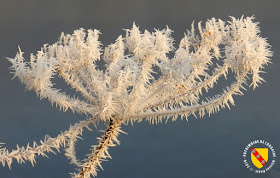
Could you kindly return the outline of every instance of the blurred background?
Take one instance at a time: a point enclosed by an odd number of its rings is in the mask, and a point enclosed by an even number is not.
[[[15,57],[19,45],[27,57],[32,53],[36,53],[44,44],[56,42],[61,32],[70,33],[79,28],[92,29],[96,28],[102,32],[101,39],[104,46],[110,45],[120,34],[126,34],[122,29],[130,28],[134,20],[141,30],[147,29],[151,32],[154,28],[161,29],[168,25],[174,32],[173,36],[177,46],[186,29],[190,29],[193,19],[197,22],[206,20],[213,17],[229,20],[229,16],[241,17],[242,15],[249,16],[255,15],[255,21],[260,21],[261,36],[266,37],[271,45],[274,53],[271,64],[266,67],[264,77],[266,82],[254,91],[250,87],[244,96],[235,97],[236,105],[230,110],[226,109],[214,115],[200,119],[190,118],[189,122],[179,120],[165,124],[151,125],[146,122],[123,126],[123,130],[129,134],[120,136],[121,145],[109,150],[113,159],[102,164],[104,171],[99,171],[98,177],[103,178],[132,178],[209,177],[280,177],[280,120],[279,116],[280,96],[280,84],[279,80],[280,70],[279,60],[280,56],[280,13],[278,0],[182,0],[121,0],[117,1],[109,0],[85,0],[81,1],[73,0],[63,0],[59,1],[49,0],[0,0],[0,142],[4,142],[9,149],[15,148],[17,144],[25,146],[28,142],[39,141],[46,133],[53,137],[69,128],[69,125],[86,118],[80,115],[60,111],[45,100],[40,101],[34,92],[26,91],[24,87],[17,79],[11,80],[13,76],[8,69],[10,65],[5,57]],[[38,178],[44,178],[51,177],[55,178],[70,177],[68,173],[76,170],[64,156],[64,150],[56,155],[48,154],[49,158],[38,157],[35,167],[28,163],[23,165],[13,164],[11,170],[7,167],[0,166],[0,177],[7,178]],[[249,171],[244,165],[242,154],[245,147],[248,143],[257,139],[264,139],[273,145],[277,154],[275,166],[268,173],[259,175]],[[83,158],[89,153],[90,145],[96,144],[96,137],[102,134],[94,128],[93,132],[85,131],[83,139],[77,143],[77,154],[79,158]],[[104,129],[102,123],[99,129]]]

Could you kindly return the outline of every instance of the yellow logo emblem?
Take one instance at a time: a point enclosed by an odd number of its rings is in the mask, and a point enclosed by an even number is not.
[[[258,168],[260,169],[261,168],[267,163],[268,159],[268,148],[251,148],[251,160],[254,165]]]

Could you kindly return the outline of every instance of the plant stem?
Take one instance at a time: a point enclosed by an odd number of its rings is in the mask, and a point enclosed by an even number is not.
[[[89,175],[97,176],[98,166],[102,169],[101,162],[108,158],[112,158],[111,157],[108,152],[109,147],[112,147],[117,145],[114,143],[120,144],[117,138],[119,134],[119,132],[123,132],[120,130],[120,126],[122,122],[121,120],[110,120],[110,123],[102,138],[98,138],[99,142],[98,145],[93,148],[92,152],[88,157],[88,158],[84,164],[83,164],[81,169],[79,173],[74,176],[77,178],[87,178],[91,176]]]

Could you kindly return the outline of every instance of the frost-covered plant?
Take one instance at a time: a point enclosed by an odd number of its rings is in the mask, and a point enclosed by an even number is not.
[[[96,176],[98,167],[102,168],[101,162],[110,157],[108,147],[118,144],[117,136],[121,131],[120,126],[124,123],[146,120],[155,123],[170,119],[174,121],[179,117],[186,118],[191,115],[202,117],[206,114],[212,114],[230,105],[234,105],[233,95],[241,95],[249,77],[252,76],[251,86],[255,89],[263,80],[259,75],[265,64],[269,63],[272,53],[266,39],[259,36],[260,30],[256,23],[252,22],[252,17],[237,19],[231,16],[231,21],[226,23],[219,19],[212,18],[206,22],[204,27],[198,22],[198,35],[195,34],[194,23],[181,41],[177,50],[173,46],[174,41],[171,35],[172,31],[168,27],[163,30],[156,30],[152,33],[146,30],[142,33],[134,23],[132,29],[126,30],[125,37],[119,36],[114,43],[102,50],[101,44],[98,40],[100,34],[99,30],[88,30],[87,32],[83,29],[76,30],[72,35],[62,33],[58,42],[51,45],[46,45],[35,55],[31,54],[29,62],[25,62],[21,49],[14,58],[9,58],[15,76],[24,84],[28,90],[34,90],[40,98],[46,98],[64,111],[70,109],[74,112],[86,114],[88,119],[75,124],[66,131],[53,138],[47,135],[39,145],[35,142],[25,147],[18,147],[10,152],[2,146],[0,150],[0,161],[10,167],[14,159],[19,163],[30,161],[34,166],[36,156],[43,155],[65,146],[66,155],[72,163],[80,167],[78,172],[71,175],[75,177],[85,177]],[[84,128],[89,128],[90,123],[95,125],[100,121],[108,122],[108,127],[103,136],[99,140],[98,145],[92,147],[92,151],[85,160],[81,161],[75,157],[75,143],[82,134]],[[233,73],[236,81],[224,89],[222,93],[212,97],[204,96],[217,82],[221,76],[227,77],[229,69]],[[52,80],[56,75],[64,79],[68,85],[80,93],[83,98],[74,97],[66,94],[60,89],[55,89]],[[105,70],[99,70],[96,62],[102,59],[105,63]],[[170,53],[174,52],[174,56],[170,59]],[[220,60],[219,65],[216,60]]]

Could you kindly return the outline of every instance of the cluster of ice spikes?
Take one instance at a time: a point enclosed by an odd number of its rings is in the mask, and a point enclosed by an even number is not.
[[[8,58],[12,64],[11,69],[16,77],[24,84],[28,90],[34,90],[40,98],[46,98],[64,111],[70,109],[74,112],[86,114],[88,119],[79,122],[64,132],[55,137],[46,136],[40,144],[34,142],[33,146],[19,147],[10,151],[3,147],[0,148],[0,163],[10,166],[15,159],[19,164],[29,160],[33,166],[36,157],[40,155],[44,156],[55,149],[65,148],[65,154],[71,162],[79,167],[79,172],[73,173],[73,177],[85,177],[96,176],[102,161],[110,157],[108,147],[119,144],[117,137],[120,131],[120,127],[123,123],[139,121],[145,119],[153,123],[157,123],[170,119],[174,121],[180,116],[187,119],[191,115],[202,117],[206,114],[212,114],[234,103],[233,96],[241,94],[251,75],[251,85],[254,89],[264,80],[259,76],[265,64],[269,63],[272,54],[270,47],[265,38],[260,37],[258,23],[252,22],[253,17],[237,19],[233,17],[227,22],[213,18],[207,21],[203,27],[199,22],[195,34],[194,22],[182,39],[177,49],[173,46],[174,41],[171,35],[172,31],[168,28],[151,32],[147,31],[141,32],[134,23],[132,28],[127,30],[125,36],[119,36],[114,43],[103,49],[101,43],[98,39],[100,34],[99,30],[87,30],[81,29],[77,30],[71,35],[62,33],[58,42],[51,45],[46,45],[36,54],[31,54],[29,60],[25,61],[21,49],[14,58]],[[87,158],[81,161],[75,157],[75,143],[82,134],[84,128],[90,129],[89,125],[101,121],[108,122],[108,127],[104,134]],[[226,77],[230,71],[236,80],[221,93],[211,97],[207,95],[208,90],[212,88],[222,76]],[[62,89],[54,88],[53,78],[59,76],[83,97],[82,98],[74,97],[65,93]],[[99,60],[105,61],[103,67],[96,65]]]

